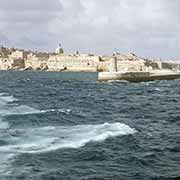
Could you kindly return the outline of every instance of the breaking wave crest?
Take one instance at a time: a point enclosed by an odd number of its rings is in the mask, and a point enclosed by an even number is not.
[[[3,118],[6,116],[13,115],[21,115],[30,114],[41,113],[41,111],[39,110],[37,110],[28,106],[24,105],[17,105],[17,102],[16,104],[17,99],[12,96],[10,96],[5,93],[0,93],[0,129],[7,129],[9,127],[8,122],[4,121],[3,122]]]
[[[3,151],[11,153],[41,153],[45,152],[52,151],[63,148],[79,148],[85,145],[90,142],[98,142],[103,141],[110,137],[114,137],[124,135],[132,134],[136,132],[135,130],[124,124],[118,122],[111,124],[107,123],[96,125],[81,125],[69,127],[61,127],[63,126],[55,127],[45,127],[41,128],[17,130],[13,130],[9,131],[11,142],[16,142],[16,144],[10,144],[7,146],[0,147],[0,151]]]
[[[3,110],[6,110],[4,109],[8,107],[6,106],[10,103],[15,101],[15,98],[12,96],[8,96],[4,93],[0,93],[0,129],[7,129],[9,127],[8,123],[2,120],[3,115],[4,117]]]
[[[37,114],[42,112],[39,110],[37,110],[28,106],[24,105],[20,105],[20,106],[4,107],[4,108],[0,110],[0,112],[2,116],[16,115],[20,115],[33,114]]]
[[[84,146],[90,142],[100,142],[105,140],[110,137],[114,137],[124,135],[132,134],[136,132],[135,130],[131,128],[127,125],[119,123],[108,123],[93,125],[88,125],[66,126],[53,126],[33,128],[21,129],[13,129],[9,128],[9,124],[5,120],[5,116],[18,115],[36,114],[45,113],[49,113],[53,112],[69,114],[72,111],[69,109],[58,109],[42,110],[38,110],[28,106],[24,105],[18,105],[18,100],[12,96],[2,93],[0,93],[0,160],[1,158],[0,167],[0,174],[10,173],[11,166],[10,165],[14,158],[13,157],[19,154],[24,153],[28,153],[32,154],[39,153],[43,153],[60,149],[65,148],[79,148]]]
[[[63,113],[69,113],[72,111],[68,109],[63,109],[55,110],[57,109],[43,110],[37,110],[28,106],[24,105],[19,105],[19,106],[15,103],[17,99],[12,96],[8,96],[7,94],[0,93],[0,129],[7,129],[7,135],[6,140],[8,145],[4,146],[0,146],[0,150],[5,152],[9,151],[15,153],[21,152],[28,153],[34,153],[45,152],[55,150],[62,148],[78,148],[83,146],[89,142],[94,141],[103,141],[109,137],[113,137],[121,135],[131,134],[135,132],[135,130],[124,124],[119,123],[119,122],[111,124],[107,123],[96,125],[81,125],[69,127],[62,126],[56,127],[46,127],[30,129],[8,129],[8,123],[5,121],[3,121],[3,117],[11,115],[19,115],[45,113],[57,111]],[[0,141],[5,139],[0,136]]]
[[[69,109],[54,109],[42,110],[38,110],[28,106],[24,105],[20,105],[16,104],[17,99],[12,96],[8,96],[8,95],[4,93],[0,93],[0,121],[1,125],[0,129],[9,127],[8,126],[7,123],[2,121],[2,117],[13,115],[22,115],[35,114],[39,114],[53,112],[69,114],[72,111]]]

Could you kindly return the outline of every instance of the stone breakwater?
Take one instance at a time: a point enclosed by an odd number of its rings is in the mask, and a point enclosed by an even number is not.
[[[10,49],[1,47],[0,50],[0,70],[28,70],[51,71],[72,71],[76,72],[80,71],[89,72],[107,72],[111,71],[111,65],[112,59],[116,58],[117,62],[117,71],[143,71],[162,70],[164,69],[176,71],[180,70],[180,61],[163,61],[155,59],[148,59],[139,57],[132,53],[127,54],[123,54],[117,53],[111,56],[98,56],[91,54],[78,54],[80,53],[73,54],[51,53],[34,52],[16,49]]]

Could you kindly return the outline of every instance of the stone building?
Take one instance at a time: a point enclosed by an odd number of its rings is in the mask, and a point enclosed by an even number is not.
[[[59,47],[55,53],[51,53],[35,52],[27,51],[11,48],[0,47],[0,70],[8,70],[13,69],[22,70],[20,69],[29,70],[36,70],[59,71],[76,71],[74,72],[81,71],[89,72],[106,71],[112,71],[112,59],[116,58],[117,64],[117,68],[116,66],[117,71],[145,71],[160,70],[165,69],[179,71],[180,69],[180,62],[176,61],[163,61],[156,59],[147,59],[139,57],[132,53],[125,54],[115,53],[111,56],[98,56],[91,54],[81,54],[78,52],[74,54],[64,54],[64,52],[60,51],[61,47]]]
[[[65,70],[70,71],[88,71],[93,72],[97,71],[97,65],[99,61],[99,57],[98,56],[82,55],[73,55],[57,54],[59,55],[54,55],[50,56],[47,63],[49,72],[50,71],[61,71]]]
[[[168,69],[178,71],[180,70],[180,62],[176,61],[165,61],[163,62],[162,63],[162,68],[164,69]]]
[[[32,53],[28,55],[27,58],[26,60],[25,58],[25,70],[47,70],[48,68],[47,63],[49,56],[49,54],[47,53]]]
[[[7,50],[3,49],[5,50],[1,50],[0,57],[0,68],[1,70],[18,69],[23,69],[25,67],[24,60],[27,56],[27,53],[25,51],[21,50],[12,50],[14,51]]]

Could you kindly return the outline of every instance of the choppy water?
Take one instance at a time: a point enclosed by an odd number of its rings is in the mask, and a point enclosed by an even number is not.
[[[96,78],[97,74],[91,73],[59,73],[37,72],[1,72],[0,73],[0,180],[92,180],[135,180],[147,179],[156,180],[180,180],[180,80],[170,81],[160,81],[136,84],[123,82],[124,83],[97,83]]]

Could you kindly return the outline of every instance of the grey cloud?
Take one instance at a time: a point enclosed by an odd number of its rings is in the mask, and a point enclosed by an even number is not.
[[[38,10],[43,11],[58,11],[60,9],[61,5],[59,1],[55,0],[12,0],[1,0],[1,4],[0,9],[3,11],[32,11],[30,10],[34,11]]]
[[[32,23],[34,25],[45,23],[46,23],[50,20],[56,17],[56,13],[54,12],[49,12],[43,13],[39,11],[26,11],[28,12],[23,13],[25,12],[9,12],[8,15],[3,18],[3,20],[8,22],[8,24],[20,24],[20,26],[22,22],[22,26],[24,24]]]
[[[72,51],[79,50],[86,53],[91,52],[102,54],[112,53],[116,48],[122,52],[134,51],[136,53],[143,56],[169,58],[179,58],[180,56],[179,52],[180,44],[178,40],[180,37],[179,30],[180,32],[180,0],[175,0],[171,1],[167,0],[158,0],[154,1],[144,0],[114,0],[112,1],[106,0],[29,0],[1,0],[0,13],[0,30],[6,33],[11,40],[10,44],[18,45],[35,49],[53,50],[58,43],[62,42],[67,51]]]
[[[52,1],[50,0],[12,0],[0,0],[1,2],[0,10],[2,13],[0,20],[3,20],[8,22],[9,24],[12,23],[31,22],[35,23],[37,22],[41,24],[42,23],[45,21],[47,22],[50,19],[54,18],[58,12],[62,10],[62,6],[60,2],[57,0]]]
[[[26,0],[28,1],[20,0],[0,0],[1,4],[0,9],[0,30],[4,31],[7,35],[10,40],[9,45],[18,46],[23,46],[24,48],[28,47],[34,49],[40,49],[45,47],[44,45],[46,44],[46,48],[48,48],[48,39],[49,41],[48,34],[49,34],[48,29],[48,23],[55,18],[56,18],[57,13],[58,13],[63,10],[62,9],[61,3],[57,0],[52,1],[50,0]],[[0,36],[0,42],[2,38]]]

